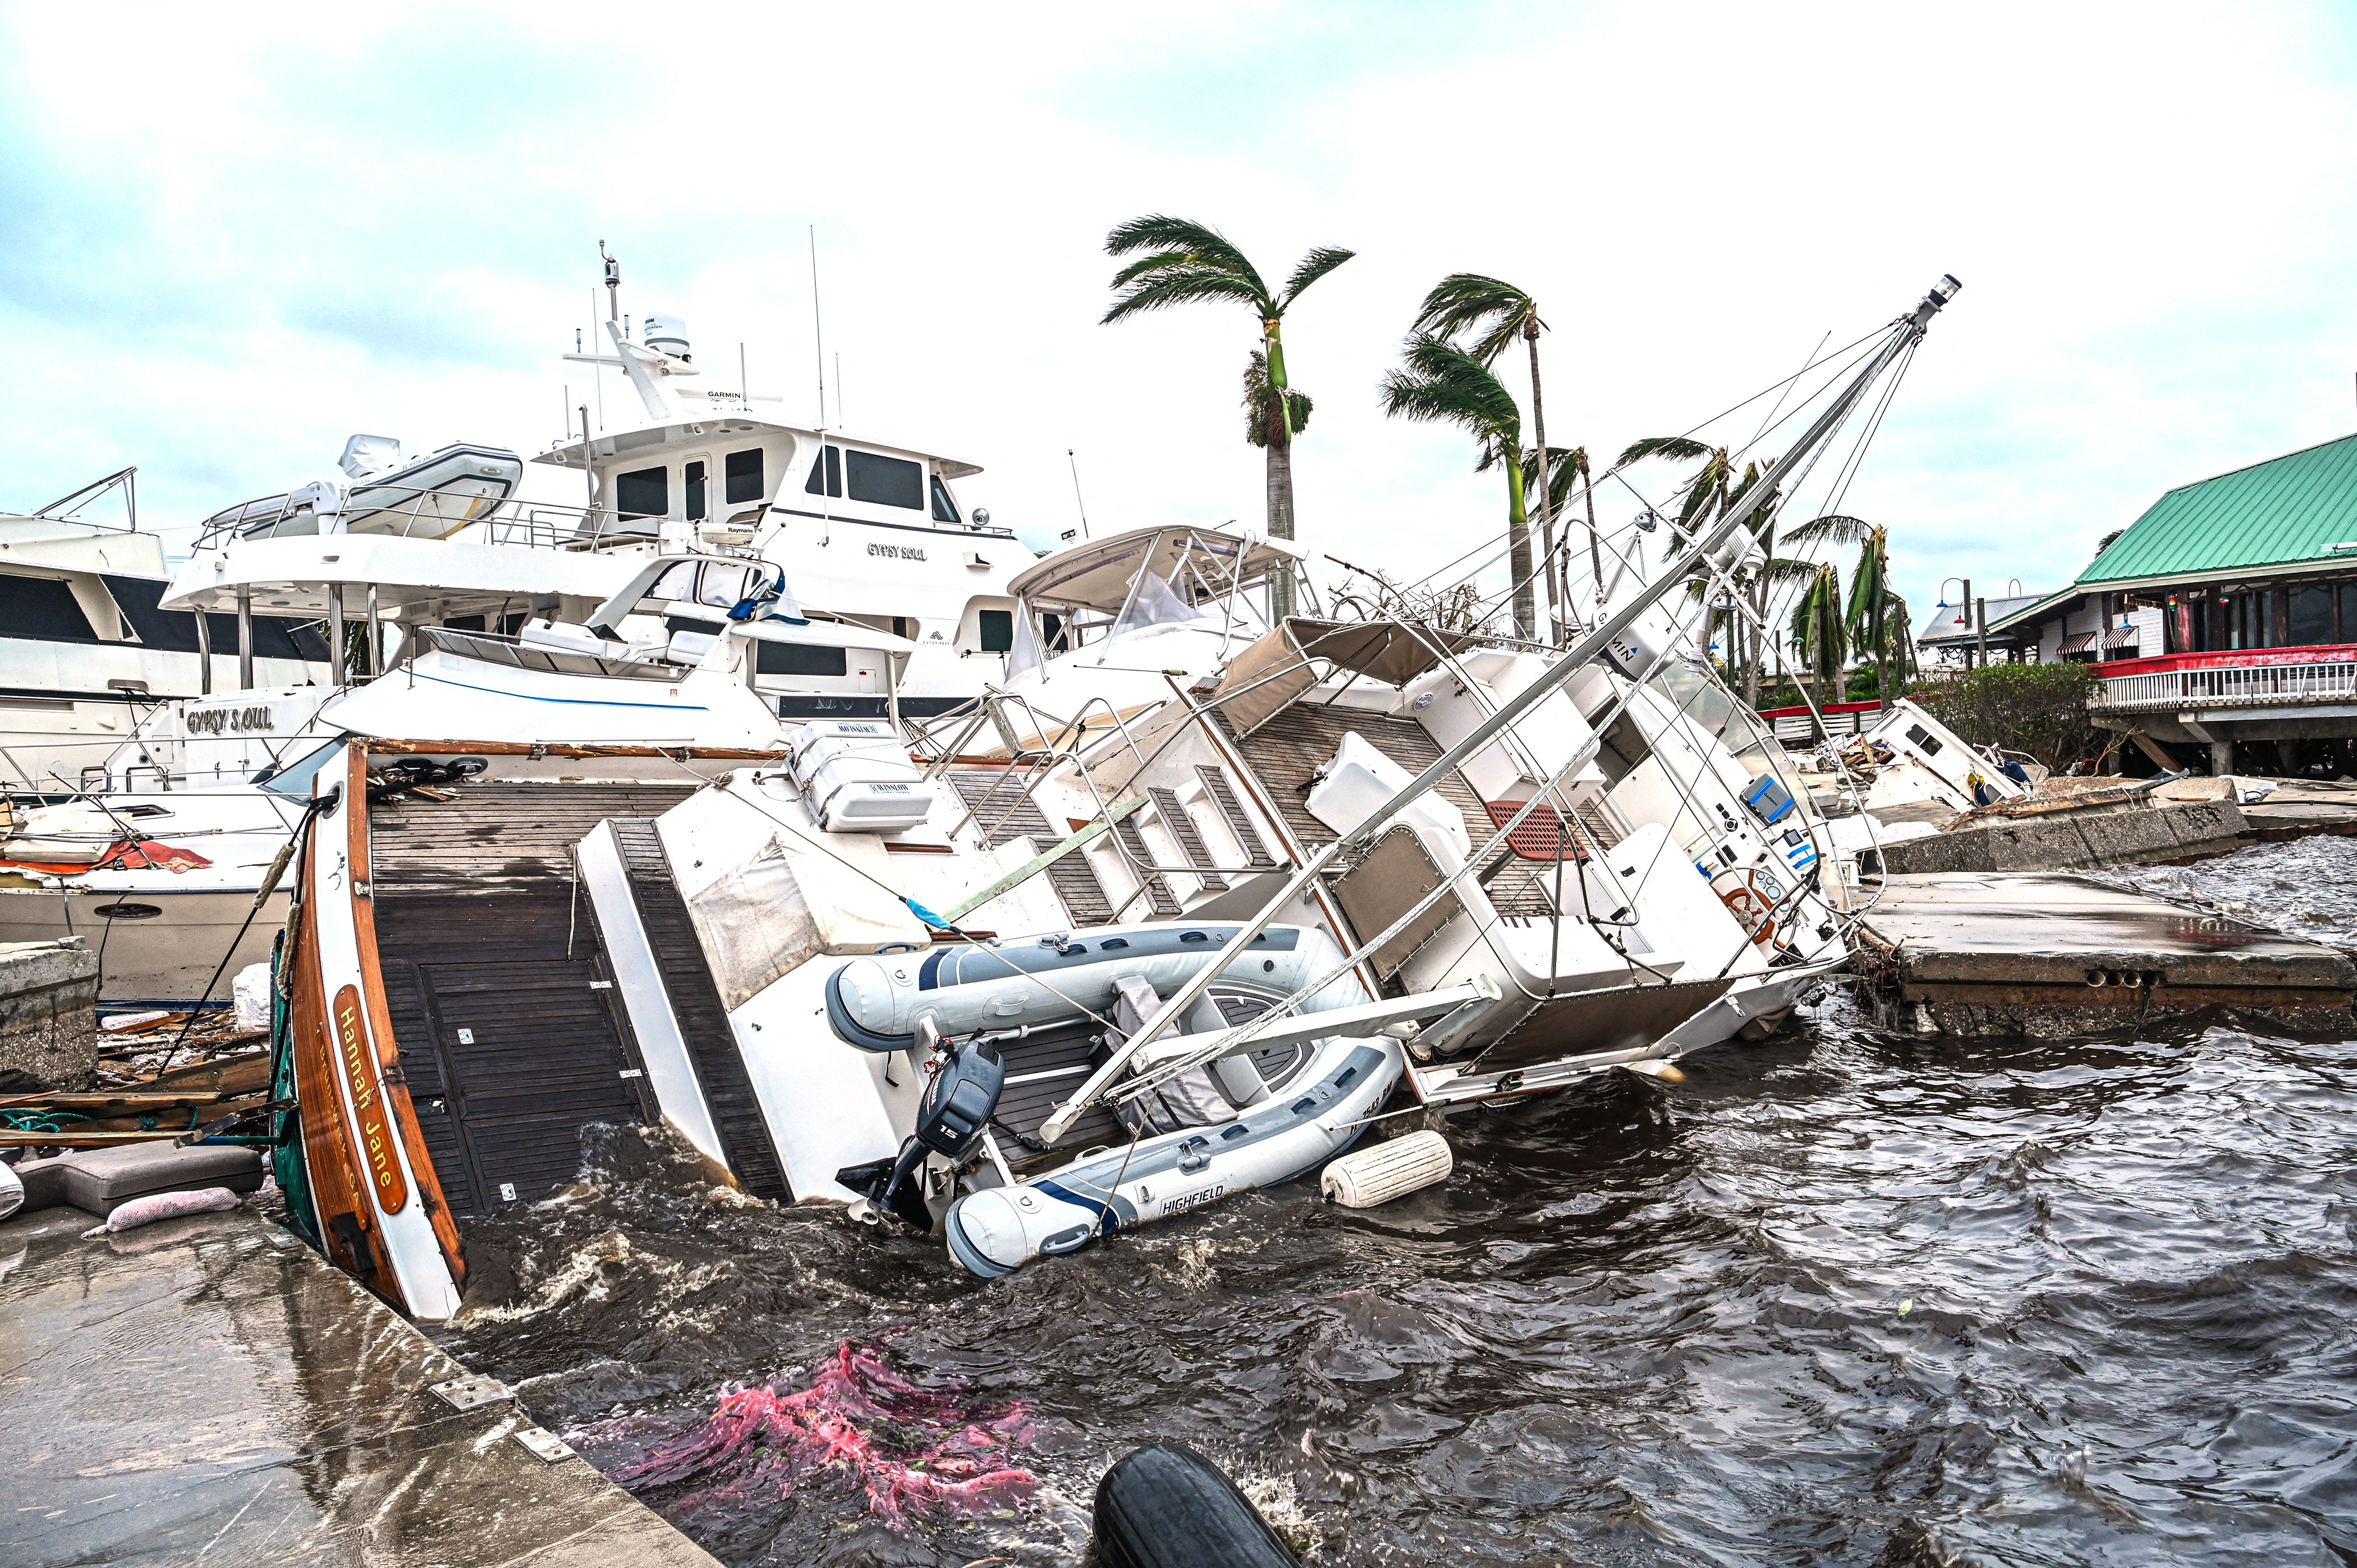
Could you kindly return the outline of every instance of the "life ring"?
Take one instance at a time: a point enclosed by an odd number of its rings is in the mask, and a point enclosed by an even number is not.
[[[1732,873],[1742,879],[1734,886],[1718,891],[1722,901],[1749,933],[1755,943],[1764,946],[1770,944],[1775,930],[1774,906],[1756,886],[1751,872]]]

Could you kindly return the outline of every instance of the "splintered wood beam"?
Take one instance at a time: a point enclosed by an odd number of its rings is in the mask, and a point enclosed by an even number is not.
[[[41,1109],[83,1112],[105,1110],[131,1115],[150,1111],[208,1106],[243,1096],[224,1090],[181,1092],[124,1092],[29,1093],[0,1097],[0,1110]]]

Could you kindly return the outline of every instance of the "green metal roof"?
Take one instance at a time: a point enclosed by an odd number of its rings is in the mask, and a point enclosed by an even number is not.
[[[2169,490],[2096,557],[2076,581],[2081,588],[2147,580],[2281,571],[2309,562],[2357,565],[2357,550],[2333,551],[2333,544],[2357,542],[2357,435],[2351,435]]]

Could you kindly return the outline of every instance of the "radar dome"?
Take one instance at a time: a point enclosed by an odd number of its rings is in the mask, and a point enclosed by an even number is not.
[[[690,358],[690,345],[685,324],[682,318],[666,315],[649,315],[644,319],[643,340],[646,347],[684,360]]]

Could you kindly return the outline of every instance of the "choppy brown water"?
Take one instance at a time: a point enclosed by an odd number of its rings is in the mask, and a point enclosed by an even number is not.
[[[522,1384],[527,1403],[615,1475],[698,1433],[724,1384],[814,1400],[842,1342],[883,1347],[873,1363],[1007,1426],[1006,1455],[1043,1483],[1028,1500],[887,1520],[869,1500],[878,1473],[856,1456],[731,1485],[649,1484],[641,1491],[730,1563],[1071,1563],[1082,1548],[1085,1502],[1103,1465],[1138,1442],[1180,1436],[1222,1460],[1321,1562],[1358,1563],[2342,1563],[2357,1552],[2357,1043],[2246,1033],[2228,1019],[2142,1037],[1930,1043],[1879,1035],[1840,996],[1788,1037],[1690,1058],[1683,1086],[1628,1077],[1454,1124],[1458,1172],[1448,1185],[1368,1214],[1318,1208],[1308,1187],[1254,1195],[987,1284],[965,1277],[936,1245],[854,1230],[832,1214],[717,1198],[688,1165],[632,1131],[603,1138],[576,1192],[478,1232],[479,1285],[514,1304],[468,1323],[452,1347],[472,1366]],[[2319,840],[2135,878],[2309,934],[2357,943],[2357,844]],[[864,1432],[903,1458],[932,1440],[886,1410]]]

